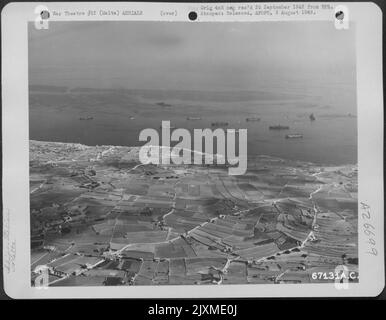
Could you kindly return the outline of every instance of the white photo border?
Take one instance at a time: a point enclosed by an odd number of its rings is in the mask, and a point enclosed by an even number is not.
[[[321,297],[376,296],[384,289],[384,229],[383,152],[383,94],[382,71],[382,10],[372,2],[363,3],[330,3],[334,9],[341,4],[348,8],[351,21],[355,21],[356,33],[357,104],[358,114],[358,206],[362,202],[370,206],[371,222],[363,216],[360,206],[358,213],[359,283],[349,284],[348,290],[337,290],[333,284],[284,284],[200,285],[130,286],[120,287],[59,287],[35,288],[31,286],[30,275],[29,149],[28,70],[28,22],[35,21],[36,17],[35,8],[40,4],[46,6],[51,10],[124,10],[142,10],[144,15],[83,17],[53,17],[49,19],[60,21],[112,20],[141,21],[185,21],[191,23],[216,21],[220,22],[241,21],[289,21],[293,20],[324,21],[334,22],[334,11],[330,10],[319,13],[312,18],[305,16],[278,17],[210,16],[199,17],[195,22],[189,22],[188,13],[199,9],[205,3],[196,3],[70,2],[36,3],[27,2],[23,3],[8,3],[1,12],[2,34],[2,102],[3,182],[3,261],[4,287],[6,294],[13,298],[161,298],[248,297]],[[364,231],[364,225],[368,221],[375,227],[377,256],[368,254],[368,239]],[[176,12],[176,16],[163,16],[159,14],[163,10]],[[284,2],[277,5],[290,3]]]

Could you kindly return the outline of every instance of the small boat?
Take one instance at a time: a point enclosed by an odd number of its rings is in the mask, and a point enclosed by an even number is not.
[[[292,139],[303,138],[303,135],[301,134],[288,134],[284,137],[287,139]]]
[[[249,122],[256,121],[260,121],[261,119],[257,117],[250,117],[245,119],[247,120],[245,121]]]
[[[230,124],[227,122],[215,122],[211,123],[211,126],[227,126]]]
[[[168,103],[162,102],[158,102],[155,104],[161,107],[171,107],[172,105]]]
[[[134,116],[130,116],[129,119],[130,120],[134,120],[136,118]]]
[[[309,117],[311,121],[315,121],[316,119],[313,113],[309,116]]]
[[[289,126],[277,125],[272,125],[274,126],[269,126],[269,129],[272,130],[288,130],[290,129]]]

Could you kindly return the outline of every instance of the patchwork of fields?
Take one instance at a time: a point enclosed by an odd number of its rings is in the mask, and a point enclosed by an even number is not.
[[[311,164],[263,156],[249,159],[247,174],[240,176],[229,176],[227,168],[218,166],[165,166],[143,165],[138,162],[138,148],[103,146],[92,147],[76,144],[30,141],[30,199],[31,221],[31,285],[43,270],[49,270],[49,286],[149,285],[206,284],[308,283],[327,281],[311,279],[312,272],[333,272],[336,266],[344,264],[357,272],[357,166],[322,167]]]

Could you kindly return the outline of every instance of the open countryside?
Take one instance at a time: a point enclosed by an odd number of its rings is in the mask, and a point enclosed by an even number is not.
[[[138,147],[88,146],[78,144],[34,141],[30,140],[30,185],[32,264],[31,268],[32,284],[43,268],[48,269],[50,286],[154,285],[200,284],[295,283],[326,282],[311,279],[312,272],[333,272],[336,265],[344,264],[357,271],[357,169],[355,165],[335,166],[320,166],[310,163],[265,156],[258,156],[248,159],[248,172],[241,176],[228,176],[226,166],[143,165],[138,162]]]

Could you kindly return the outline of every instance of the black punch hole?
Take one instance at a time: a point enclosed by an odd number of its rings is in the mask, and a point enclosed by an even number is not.
[[[40,14],[42,19],[44,20],[49,18],[50,17],[50,13],[46,10],[42,11]]]
[[[344,18],[344,14],[343,11],[339,11],[335,13],[335,15],[336,19],[341,20],[345,19]]]
[[[191,13],[190,11],[188,15],[189,19],[189,20],[194,21],[197,19],[197,13],[195,11],[191,11]]]

